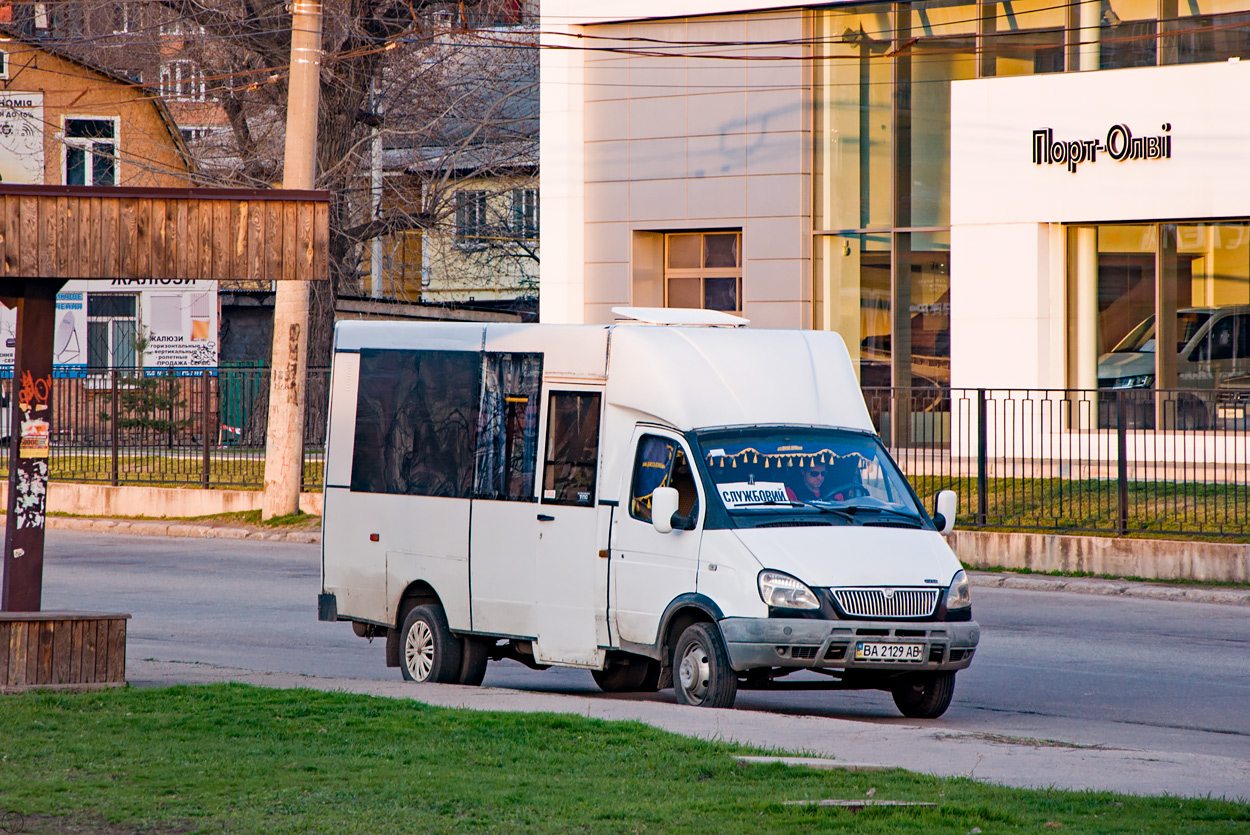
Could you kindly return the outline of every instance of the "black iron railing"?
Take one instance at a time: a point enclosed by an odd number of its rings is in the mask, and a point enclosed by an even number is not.
[[[202,369],[116,369],[58,372],[53,381],[49,467],[52,480],[128,485],[224,487],[260,487],[264,480],[264,449],[267,424],[269,376],[268,368],[220,368]],[[309,369],[306,390],[304,489],[320,489],[324,454],[329,375],[328,369]],[[12,379],[0,379],[0,389],[11,394]],[[8,456],[0,456],[0,474],[7,475]],[[5,411],[3,435],[9,433]]]
[[[1039,390],[926,388],[865,388],[870,415],[892,453],[928,506],[941,489],[954,489],[960,497],[959,523],[964,527],[1114,533],[1146,532],[1250,537],[1250,390]],[[50,473],[54,480],[112,484],[256,488],[263,484],[269,377],[267,368],[222,368],[202,370],[151,369],[92,372],[54,378]],[[317,490],[322,482],[329,385],[329,369],[313,369],[307,374],[304,487]],[[7,476],[8,456],[0,456],[0,476]],[[12,381],[0,376],[0,390],[10,391]]]
[[[930,504],[938,491],[953,488],[960,496],[960,524],[966,527],[1117,533],[1143,532],[1250,536],[1250,390],[1026,390],[917,388],[913,389],[869,389],[864,392],[875,424],[920,495]]]

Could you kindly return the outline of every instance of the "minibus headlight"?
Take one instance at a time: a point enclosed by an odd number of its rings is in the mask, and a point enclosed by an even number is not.
[[[960,570],[953,577],[945,596],[945,604],[948,611],[967,608],[971,606],[971,598],[970,583],[964,570]]]
[[[761,598],[768,606],[778,608],[809,609],[817,609],[821,606],[816,596],[809,587],[790,575],[779,572],[765,570],[758,575],[758,582]]]

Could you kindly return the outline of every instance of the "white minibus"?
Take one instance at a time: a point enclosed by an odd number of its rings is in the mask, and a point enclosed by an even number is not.
[[[513,659],[536,668],[585,667],[605,691],[673,689],[680,704],[729,708],[739,688],[800,687],[886,690],[907,717],[936,718],[950,705],[956,672],[969,666],[979,639],[966,574],[943,538],[955,521],[955,493],[943,490],[929,514],[876,435],[842,338],[832,332],[746,329],[741,318],[710,311],[621,308],[613,325],[343,322],[336,326],[325,472],[321,620],[350,622],[359,637],[385,637],[386,662],[414,681],[481,684],[489,660]]]

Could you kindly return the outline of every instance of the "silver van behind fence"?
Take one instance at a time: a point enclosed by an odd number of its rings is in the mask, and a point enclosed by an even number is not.
[[[620,308],[613,326],[340,322],[335,335],[324,495],[322,621],[350,621],[360,637],[385,637],[386,660],[409,680],[480,685],[489,660],[514,659],[532,667],[585,667],[605,691],[651,691],[672,686],[681,704],[729,708],[739,688],[802,687],[887,690],[907,717],[936,718],[950,706],[956,673],[970,664],[979,640],[966,574],[943,538],[956,519],[955,493],[943,490],[928,513],[875,434],[843,341],[830,332],[745,329],[742,318],[709,311]]]

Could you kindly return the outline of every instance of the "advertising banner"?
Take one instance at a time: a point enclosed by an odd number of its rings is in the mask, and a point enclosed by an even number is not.
[[[40,184],[44,182],[44,154],[43,133],[44,119],[43,92],[0,92],[0,180],[5,183]]]

